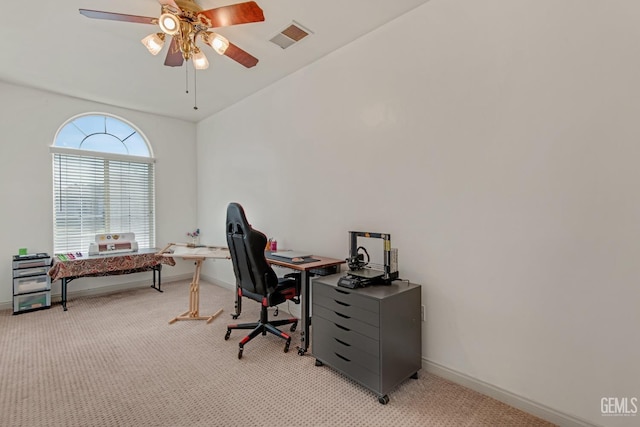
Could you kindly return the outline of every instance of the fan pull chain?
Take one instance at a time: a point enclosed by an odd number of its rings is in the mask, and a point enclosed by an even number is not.
[[[188,83],[189,83],[188,78],[188,61],[185,65],[185,93],[189,94]]]
[[[197,71],[194,66],[194,105],[193,109],[196,110],[198,110],[197,103]]]

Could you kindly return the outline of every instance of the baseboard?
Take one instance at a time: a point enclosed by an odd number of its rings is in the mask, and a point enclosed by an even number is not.
[[[429,361],[423,358],[422,362],[423,368],[428,372],[493,398],[504,403],[562,427],[600,427],[600,426],[556,410],[485,382],[462,373],[451,369],[437,363]]]
[[[223,288],[224,288],[235,291],[235,284],[225,282],[206,275],[201,275],[200,277],[201,281],[202,281],[219,286]]]
[[[149,287],[150,280],[146,279],[147,280],[142,280],[115,284],[88,289],[78,290],[72,290],[73,286],[70,284],[67,294],[68,299],[79,297],[94,296],[114,293],[139,288]],[[173,282],[187,280],[193,278],[191,273],[184,274],[171,276],[166,276],[162,278],[162,284],[172,283]],[[0,310],[13,310],[13,304],[12,300],[7,302],[0,302]],[[61,302],[61,293],[51,294],[51,304]]]
[[[72,290],[72,286],[68,287],[67,295],[68,299],[72,298],[101,295],[119,292],[126,290],[149,287],[150,280],[147,279],[141,280],[104,286],[89,289],[77,290]],[[187,280],[191,278],[192,274],[189,273],[167,277],[162,277],[162,284],[172,283],[178,281]],[[52,294],[52,302],[60,302],[61,298],[61,294]]]
[[[493,398],[504,403],[562,427],[602,427],[600,426],[556,410],[485,382],[423,358],[422,361],[422,367],[428,372]],[[203,281],[231,290],[235,290],[235,284],[227,283],[211,277],[202,275],[201,277]]]

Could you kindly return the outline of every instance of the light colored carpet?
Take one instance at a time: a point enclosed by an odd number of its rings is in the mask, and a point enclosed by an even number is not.
[[[15,315],[8,311],[0,311],[0,426],[339,426],[350,427],[373,426],[552,426],[542,420],[436,376],[420,371],[418,380],[409,379],[390,394],[390,404],[380,405],[375,394],[326,366],[316,367],[313,355],[298,356],[294,346],[298,344],[300,327],[294,334],[290,353],[283,353],[283,342],[275,336],[257,337],[246,345],[242,360],[237,359],[238,343],[246,331],[233,331],[229,341],[225,341],[226,324],[232,322],[233,291],[209,284],[201,283],[200,313],[205,316],[223,308],[224,312],[210,324],[200,321],[182,321],[169,325],[168,320],[188,310],[189,281],[164,284],[164,294],[147,288],[94,297],[70,298],[67,313],[57,303],[51,309]],[[259,305],[245,299],[240,321],[257,321]]]

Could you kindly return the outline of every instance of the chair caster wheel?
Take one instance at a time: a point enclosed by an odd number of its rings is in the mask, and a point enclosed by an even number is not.
[[[224,338],[226,340],[230,339],[229,338],[231,333],[231,329],[227,329],[227,331]]]
[[[294,322],[290,328],[290,332],[294,332],[295,331],[297,326],[297,321],[295,324]]]
[[[386,405],[389,401],[389,397],[386,395],[379,397],[378,401],[379,401],[380,404]]]
[[[304,355],[306,351],[303,348],[299,348],[298,350],[298,354],[299,356],[303,356]]]
[[[323,362],[319,361],[321,360],[316,359],[315,364],[315,366],[323,366]]]
[[[286,354],[289,350],[291,340],[289,339],[288,339],[285,344],[284,351]]]
[[[240,348],[238,352],[238,359],[241,359],[243,354],[243,348]]]

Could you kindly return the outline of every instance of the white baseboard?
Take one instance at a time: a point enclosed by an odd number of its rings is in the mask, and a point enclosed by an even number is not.
[[[201,281],[202,281],[219,286],[223,288],[229,289],[235,291],[235,284],[225,282],[211,277],[206,275],[200,275]]]
[[[601,427],[587,421],[561,412],[508,391],[501,388],[464,374],[423,358],[422,361],[423,368],[428,372],[493,398],[504,403],[562,427]],[[202,280],[215,285],[235,291],[235,284],[228,283],[206,276],[201,276]]]
[[[563,427],[598,427],[600,426],[578,418],[561,412],[498,387],[449,368],[434,362],[429,361],[423,358],[422,362],[423,368],[428,372],[451,381],[455,383],[473,390],[540,418]]]
[[[139,288],[149,287],[150,280],[146,279],[145,280],[141,280],[104,286],[89,289],[77,290],[72,290],[69,286],[67,293],[67,298],[76,297],[80,297],[101,295]],[[193,274],[188,273],[184,274],[167,277],[162,277],[162,284],[170,283],[190,279]],[[52,295],[52,304],[54,301],[58,302],[62,299],[60,294]]]
[[[141,280],[115,284],[88,289],[80,290],[72,290],[72,285],[70,285],[67,294],[68,299],[70,298],[101,295],[139,288],[149,287],[150,280],[146,279],[147,280]],[[191,279],[193,275],[190,273],[171,276],[164,276],[162,279],[162,284]],[[13,310],[13,304],[12,300],[7,302],[0,302],[0,310]],[[61,293],[51,294],[51,304],[61,302]]]

